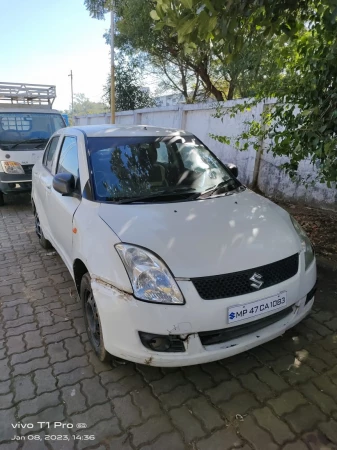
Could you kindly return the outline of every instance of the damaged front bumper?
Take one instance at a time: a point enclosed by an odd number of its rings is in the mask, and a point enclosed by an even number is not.
[[[238,297],[209,301],[201,300],[190,280],[177,282],[186,300],[186,305],[169,305],[153,304],[136,300],[131,293],[120,291],[107,282],[96,278],[92,282],[93,291],[100,315],[105,348],[114,356],[138,363],[157,366],[185,366],[210,362],[229,357],[262,344],[279,336],[302,320],[310,313],[314,300],[314,287],[316,280],[316,263],[304,273],[300,272],[290,280],[264,290],[263,296],[272,295],[283,290],[287,290],[289,302],[284,310],[275,311],[275,314],[264,314],[258,317],[261,322],[261,327],[258,326],[258,320],[244,320],[239,324],[247,328],[245,332],[237,326],[230,327],[227,323],[227,308],[236,303],[247,303],[257,300],[262,294],[258,292]],[[160,351],[153,350],[149,344],[152,335],[156,339],[155,343]],[[218,340],[214,342],[214,330],[222,332]],[[255,328],[249,326],[255,324]]]

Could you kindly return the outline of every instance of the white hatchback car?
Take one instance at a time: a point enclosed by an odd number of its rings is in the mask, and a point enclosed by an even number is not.
[[[37,234],[43,247],[54,246],[73,276],[82,305],[89,339],[98,357],[103,361],[111,355],[140,363],[158,366],[181,366],[210,362],[242,352],[277,337],[303,319],[313,306],[316,281],[316,264],[313,248],[303,229],[286,211],[248,189],[238,181],[236,166],[225,165],[192,134],[184,131],[146,126],[126,126],[96,125],[61,129],[54,134],[47,145],[43,159],[34,166],[32,197]]]

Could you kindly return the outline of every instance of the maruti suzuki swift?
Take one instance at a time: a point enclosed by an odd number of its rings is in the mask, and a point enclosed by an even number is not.
[[[277,337],[306,317],[313,306],[316,280],[316,263],[312,245],[300,225],[283,209],[251,191],[239,181],[236,166],[223,163],[194,135],[186,131],[140,125],[136,126],[95,125],[59,129],[49,140],[42,159],[33,168],[32,200],[37,234],[43,248],[53,246],[60,255],[73,277],[82,306],[89,339],[99,359],[104,361],[113,356],[139,363],[160,366],[183,366],[219,360],[247,350]]]

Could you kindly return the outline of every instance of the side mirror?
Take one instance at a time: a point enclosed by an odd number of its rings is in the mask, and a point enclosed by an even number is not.
[[[227,167],[236,179],[238,176],[238,170],[237,166],[231,163],[225,165]]]
[[[53,187],[56,191],[65,196],[70,195],[75,191],[75,179],[73,175],[68,173],[59,173],[54,176],[53,181]]]

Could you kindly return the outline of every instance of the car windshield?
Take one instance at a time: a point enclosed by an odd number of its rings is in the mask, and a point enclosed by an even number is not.
[[[0,148],[18,150],[30,150],[38,145],[38,149],[43,149],[43,142],[47,142],[52,134],[59,129],[66,126],[64,121],[61,115],[53,113],[36,113],[0,112]]]
[[[223,164],[194,136],[178,136],[161,137],[94,137],[88,138],[88,145],[95,195],[97,201],[138,201],[152,201],[157,198],[163,201],[170,201],[170,195],[187,199],[203,193],[214,188],[219,184],[228,185],[227,191],[237,188],[240,184]]]

